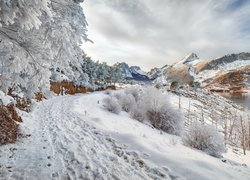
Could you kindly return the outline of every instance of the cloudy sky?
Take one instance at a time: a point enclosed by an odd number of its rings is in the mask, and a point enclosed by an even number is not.
[[[225,54],[243,52],[245,51],[250,52],[250,0],[86,0],[82,5],[88,22],[88,36],[95,43],[84,43],[83,48],[87,54],[95,60],[105,61],[111,64],[118,62],[126,62],[130,65],[140,65],[144,70],[148,70],[154,67],[160,67],[167,64],[171,64],[179,60],[191,52],[197,53],[200,58],[205,59],[220,56]]]

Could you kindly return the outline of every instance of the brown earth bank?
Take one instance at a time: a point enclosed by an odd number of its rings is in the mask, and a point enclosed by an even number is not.
[[[18,124],[10,117],[12,116],[9,112],[8,108],[4,107],[5,106],[0,105],[0,145],[2,145],[10,143],[14,143],[16,141],[18,132]]]
[[[58,95],[71,94],[71,95],[79,93],[85,93],[97,91],[110,90],[114,90],[117,88],[113,85],[108,85],[104,87],[100,87],[96,89],[92,89],[84,86],[78,85],[77,85],[73,82],[61,81],[63,82],[51,82],[51,86],[50,90],[56,94]]]
[[[6,108],[8,112],[8,113],[12,119],[18,122],[22,122],[22,120],[21,116],[19,116],[15,108],[15,105],[14,104],[10,104],[6,106]]]
[[[71,94],[82,93],[93,92],[93,90],[89,88],[83,86],[79,86],[72,82],[63,81],[61,82],[51,82],[51,85],[50,90],[56,94],[58,95]]]

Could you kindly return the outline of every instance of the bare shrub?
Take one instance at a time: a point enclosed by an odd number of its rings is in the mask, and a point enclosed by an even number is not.
[[[118,93],[114,93],[113,96],[119,101],[121,98],[123,93],[119,92]]]
[[[117,114],[119,114],[121,111],[121,107],[116,98],[109,96],[103,99],[104,107],[107,111]]]
[[[175,135],[180,135],[182,131],[184,119],[182,115],[179,111],[166,103],[167,104],[163,105],[160,109],[154,109],[156,110],[149,109],[147,112],[147,116],[149,120],[154,127],[158,129],[160,129],[167,133]]]
[[[125,89],[125,93],[127,94],[131,94],[134,98],[136,102],[139,100],[140,94],[138,88],[133,87],[132,89],[132,87],[130,88]]]
[[[183,143],[188,146],[205,152],[210,155],[216,157],[220,157],[222,153],[226,151],[225,144],[223,137],[215,128],[209,125],[198,124],[197,122],[197,124],[193,124],[189,129],[189,130],[183,137]]]
[[[132,117],[139,120],[140,121],[146,119],[152,124],[155,128],[160,129],[170,134],[179,135],[181,134],[184,118],[181,112],[180,112],[176,109],[169,103],[169,99],[167,95],[165,95],[154,87],[149,87],[145,89],[144,90],[140,97],[136,110],[132,111]]]
[[[142,109],[141,108],[138,104],[137,106],[130,111],[130,114],[132,118],[137,120],[141,122],[143,122],[145,119],[146,118],[145,111]]]
[[[136,107],[136,102],[134,96],[133,96],[130,94],[121,94],[121,95],[118,101],[122,108],[122,110],[126,111],[124,112],[129,112]]]
[[[183,123],[183,116],[181,112],[180,112],[172,106],[167,95],[165,95],[157,89],[153,87],[148,87],[143,89],[141,93],[136,89],[132,88],[126,89],[125,92],[116,93],[111,97],[105,100],[104,104],[105,104],[107,110],[112,112],[117,113],[117,108],[120,112],[120,108],[125,111],[130,113],[131,117],[141,122],[145,120],[149,121],[152,125],[154,127],[170,134],[179,135],[181,134]]]
[[[157,125],[159,128],[160,129],[167,133],[176,135],[180,135],[182,131],[184,122],[184,118],[182,114],[176,109],[169,105],[164,105],[160,110],[158,123]]]

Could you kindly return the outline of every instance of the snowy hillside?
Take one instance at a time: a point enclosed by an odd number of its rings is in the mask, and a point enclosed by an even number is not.
[[[224,159],[214,158],[202,152],[183,146],[180,137],[167,134],[130,118],[127,113],[121,112],[119,115],[108,112],[103,108],[102,99],[109,96],[103,92],[83,95],[65,96],[57,96],[43,102],[35,104],[32,114],[23,114],[24,123],[20,126],[23,135],[16,144],[12,144],[0,147],[0,179],[112,179],[202,179],[232,179],[247,180],[250,176],[250,162],[249,151],[247,156],[233,153],[230,148]],[[171,102],[178,107],[178,96],[171,94]],[[188,99],[182,98],[184,108],[188,108]],[[194,105],[196,100],[191,100]]]

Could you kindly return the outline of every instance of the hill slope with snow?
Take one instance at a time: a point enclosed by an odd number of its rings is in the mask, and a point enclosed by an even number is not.
[[[16,144],[12,144],[0,147],[0,179],[97,179],[212,179],[238,179],[240,180],[249,179],[250,175],[250,169],[240,164],[245,163],[250,166],[249,156],[245,156],[245,161],[240,161],[235,154],[227,154],[228,163],[224,163],[221,159],[214,158],[202,152],[183,146],[179,137],[160,132],[160,131],[130,118],[128,114],[124,112],[118,115],[105,111],[102,104],[102,99],[107,96],[104,92],[90,94],[70,96],[59,96],[36,104],[31,114],[23,114],[24,123],[20,125],[23,134],[31,134],[31,136],[23,137]],[[176,102],[178,96],[172,95],[171,101]],[[230,160],[229,158],[238,160],[239,162]]]

